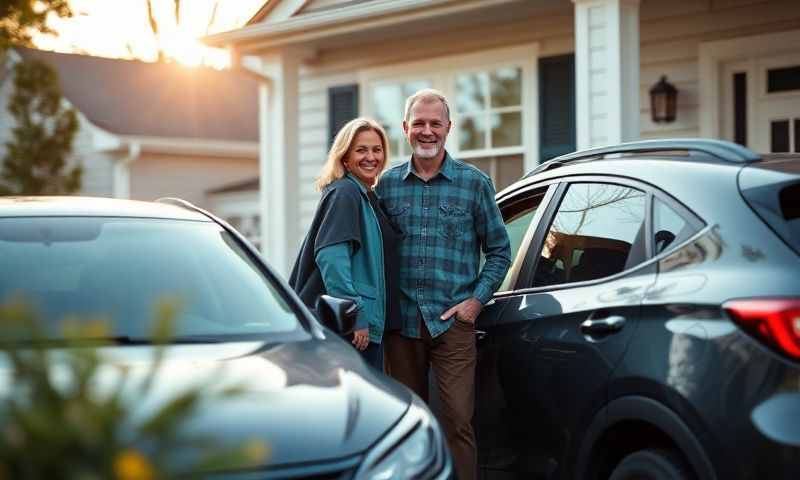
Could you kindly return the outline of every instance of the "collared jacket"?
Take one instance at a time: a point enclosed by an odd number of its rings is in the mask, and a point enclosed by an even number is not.
[[[438,336],[451,326],[453,319],[441,320],[440,316],[448,309],[467,298],[475,297],[483,304],[487,303],[501,283],[510,265],[510,243],[501,215],[494,198],[495,192],[490,178],[475,167],[454,159],[446,153],[438,174],[426,181],[418,176],[410,160],[389,169],[381,177],[377,189],[391,219],[405,233],[399,249],[400,263],[400,305],[403,335],[416,338],[420,338],[419,319],[421,315],[432,337]],[[481,253],[486,260],[481,267]]]
[[[366,189],[351,173],[324,188],[310,229],[303,243],[291,273],[289,283],[306,305],[313,309],[318,297],[322,294],[351,299],[360,307],[355,329],[369,328],[370,342],[381,343],[385,323],[386,301],[382,236],[377,217],[370,204]]]

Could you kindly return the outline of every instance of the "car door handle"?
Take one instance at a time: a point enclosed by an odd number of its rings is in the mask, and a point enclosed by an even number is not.
[[[587,319],[580,325],[580,329],[583,334],[589,335],[608,334],[620,331],[624,326],[626,321],[624,317],[620,316],[611,316],[601,319]]]

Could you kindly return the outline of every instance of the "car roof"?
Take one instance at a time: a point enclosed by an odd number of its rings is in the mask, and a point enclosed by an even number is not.
[[[72,216],[151,218],[202,221],[211,222],[210,218],[198,211],[172,203],[152,202],[94,197],[64,196],[12,196],[8,197],[0,197],[0,217],[27,217]]]

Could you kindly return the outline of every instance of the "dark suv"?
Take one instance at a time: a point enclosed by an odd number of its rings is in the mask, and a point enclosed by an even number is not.
[[[512,266],[498,293],[476,322],[478,348],[476,430],[483,478],[674,479],[800,479],[800,155],[761,155],[729,142],[690,139],[645,141],[573,153],[545,163],[496,196],[512,241]]]

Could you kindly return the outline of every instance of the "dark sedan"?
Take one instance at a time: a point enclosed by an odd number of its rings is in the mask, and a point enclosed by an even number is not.
[[[358,353],[337,335],[347,330],[348,313],[335,310],[342,305],[333,298],[320,304],[320,312],[338,332],[324,327],[235,231],[205,212],[179,201],[152,203],[104,199],[100,198],[0,198],[0,302],[25,300],[34,306],[45,323],[46,349],[76,348],[74,338],[62,343],[61,320],[109,319],[111,328],[106,337],[82,339],[98,347],[109,364],[125,370],[131,379],[146,373],[152,360],[154,305],[166,298],[178,303],[178,317],[150,396],[135,400],[142,411],[157,408],[188,385],[199,382],[239,386],[243,393],[202,410],[191,422],[194,429],[209,433],[223,446],[254,438],[262,439],[269,448],[268,463],[246,471],[226,471],[226,478],[448,478],[451,474],[450,460],[439,426],[427,408],[410,391],[365,365]],[[1,358],[0,370],[7,372],[6,357]]]
[[[800,473],[800,159],[800,155],[763,156],[728,142],[691,139],[636,142],[570,154],[547,162],[496,196],[512,241],[514,262],[498,294],[477,320],[478,350],[476,427],[483,478],[646,479],[796,479]]]

